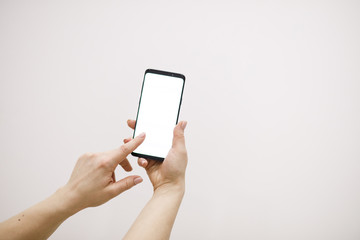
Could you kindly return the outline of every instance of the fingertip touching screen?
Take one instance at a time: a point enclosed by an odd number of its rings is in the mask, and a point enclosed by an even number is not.
[[[178,116],[180,108],[185,78],[183,75],[155,70],[147,70],[144,77],[140,99],[138,109],[136,125],[134,132],[134,137],[143,132],[147,133],[144,141],[133,153],[134,156],[146,157],[151,159],[162,160],[167,156],[172,144],[173,130],[178,120]]]

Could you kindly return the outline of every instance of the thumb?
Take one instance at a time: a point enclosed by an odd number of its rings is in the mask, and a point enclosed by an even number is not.
[[[173,140],[172,147],[175,148],[182,147],[180,148],[185,148],[185,142],[184,131],[186,127],[187,123],[186,121],[180,121],[175,127],[173,133]]]
[[[122,179],[110,185],[109,188],[110,193],[114,196],[111,197],[114,197],[138,184],[142,182],[144,180],[139,176],[129,176],[127,177]]]

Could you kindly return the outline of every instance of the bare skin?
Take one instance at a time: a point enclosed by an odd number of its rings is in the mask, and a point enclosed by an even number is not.
[[[52,195],[48,198],[5,221],[0,224],[0,239],[47,239],[58,227],[64,220],[83,209],[100,205],[104,203],[123,192],[131,188],[142,181],[141,176],[129,176],[116,182],[114,171],[119,164],[128,172],[132,169],[126,157],[129,154],[139,146],[145,140],[145,135],[140,135],[120,147],[120,148],[101,153],[89,153],[85,154],[79,158],[75,166],[72,174],[67,184],[59,189]]]
[[[138,164],[145,169],[154,188],[154,192],[152,197],[133,224],[124,239],[145,239],[149,240],[154,239],[169,239],[172,228],[179,208],[185,191],[185,172],[188,158],[185,143],[184,130],[186,126],[187,122],[180,122],[174,129],[173,144],[167,156],[163,162],[141,158],[138,159]],[[128,120],[128,124],[130,128],[134,129],[135,125],[135,120]],[[131,138],[123,140],[128,143],[131,139]]]
[[[0,224],[0,239],[47,239],[66,219],[85,208],[98,206],[115,197],[144,180],[139,176],[133,175],[116,181],[114,171],[120,164],[125,171],[131,171],[132,167],[126,157],[139,146],[145,140],[145,134],[141,134],[133,139],[124,139],[125,144],[115,150],[99,153],[86,153],[78,159],[68,183],[56,191],[52,196],[1,223]],[[174,222],[185,191],[185,171],[187,163],[187,154],[185,145],[184,132],[187,122],[180,122],[174,129],[173,145],[168,155],[163,163],[139,158],[137,163],[146,170],[154,188],[154,193],[151,199],[144,208],[126,235],[124,239],[169,239]],[[135,125],[135,120],[129,120],[128,125],[133,129]],[[162,226],[160,228],[154,226]]]

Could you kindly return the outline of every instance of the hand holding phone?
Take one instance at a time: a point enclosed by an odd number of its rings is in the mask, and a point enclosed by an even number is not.
[[[188,159],[185,141],[184,131],[186,127],[187,123],[186,121],[181,121],[174,127],[173,132],[173,139],[171,148],[164,162],[149,159],[141,158],[138,159],[138,164],[145,169],[154,188],[154,192],[164,190],[165,192],[169,190],[173,191],[174,190],[183,193],[185,188],[185,173]],[[136,124],[135,120],[128,120],[127,123],[130,128],[134,129]],[[125,144],[132,140],[132,138],[123,139]]]

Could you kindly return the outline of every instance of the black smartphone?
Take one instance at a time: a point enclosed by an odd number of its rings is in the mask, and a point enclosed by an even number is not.
[[[147,133],[144,142],[131,154],[134,156],[163,161],[167,155],[172,145],[173,130],[178,121],[185,81],[185,76],[181,74],[151,69],[147,69],[144,75],[139,103],[138,108],[133,138],[143,132]]]

